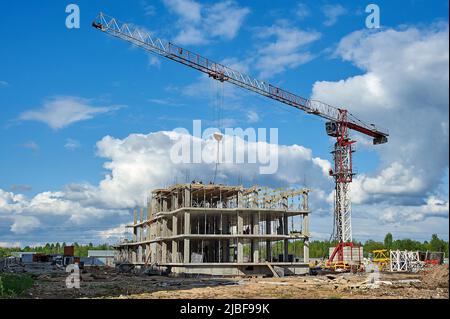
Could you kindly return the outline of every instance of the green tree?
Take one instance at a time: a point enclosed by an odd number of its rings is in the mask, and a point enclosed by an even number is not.
[[[384,247],[389,250],[392,249],[393,239],[393,237],[391,233],[387,233],[384,239]]]
[[[445,252],[446,248],[447,245],[445,241],[441,240],[437,235],[438,234],[433,234],[431,240],[429,244],[431,252],[432,251],[441,252]]]

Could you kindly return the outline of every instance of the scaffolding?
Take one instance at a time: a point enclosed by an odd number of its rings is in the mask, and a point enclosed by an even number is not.
[[[395,250],[390,250],[390,272],[417,272],[423,268],[424,264],[425,263],[420,260],[418,251],[411,251],[403,250],[405,251]]]

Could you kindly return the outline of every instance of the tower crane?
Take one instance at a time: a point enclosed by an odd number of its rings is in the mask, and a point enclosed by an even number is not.
[[[172,43],[158,38],[144,31],[133,24],[122,22],[101,12],[92,23],[93,27],[107,34],[128,42],[149,52],[174,61],[204,73],[213,79],[222,82],[227,82],[298,109],[310,114],[318,116],[326,120],[325,126],[327,134],[336,139],[332,153],[334,164],[334,169],[330,169],[329,173],[335,180],[334,226],[333,239],[338,243],[327,263],[329,265],[333,263],[338,266],[344,264],[344,247],[352,246],[351,205],[349,187],[354,175],[352,164],[353,145],[356,141],[351,139],[348,131],[353,130],[371,137],[374,145],[386,143],[389,135],[387,131],[372,124],[365,123],[357,118],[345,109],[332,106],[319,101],[304,98],[273,85],[232,69]],[[337,264],[333,261],[337,257]]]

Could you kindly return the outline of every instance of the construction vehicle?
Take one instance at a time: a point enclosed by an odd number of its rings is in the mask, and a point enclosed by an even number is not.
[[[325,126],[327,134],[336,139],[332,153],[335,167],[329,173],[335,181],[334,222],[333,240],[338,243],[328,261],[327,266],[337,268],[347,268],[344,258],[344,247],[353,248],[351,218],[351,204],[349,190],[354,174],[352,167],[352,155],[354,151],[353,146],[356,141],[351,139],[349,132],[353,130],[370,137],[375,145],[387,143],[389,134],[386,130],[360,120],[346,109],[334,107],[325,103],[301,97],[288,91],[235,70],[167,41],[165,41],[145,32],[134,24],[121,22],[100,12],[91,25],[96,29],[123,40],[154,54],[174,61],[204,73],[217,81],[230,83],[258,94],[275,100],[326,120]],[[337,257],[337,261],[333,260]]]
[[[379,271],[387,270],[390,264],[390,259],[388,250],[384,249],[381,249],[377,250],[372,250],[373,256],[372,262],[376,264],[378,267]]]

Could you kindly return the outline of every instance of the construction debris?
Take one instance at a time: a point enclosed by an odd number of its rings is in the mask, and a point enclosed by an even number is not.
[[[92,267],[86,270],[82,277],[80,289],[67,289],[65,285],[66,273],[54,273],[37,277],[35,284],[24,298],[167,298],[171,299],[182,298],[191,299],[204,298],[243,299],[262,298],[395,298],[448,298],[448,284],[444,287],[434,287],[428,283],[444,282],[446,270],[448,279],[448,269],[437,269],[423,274],[424,278],[419,274],[397,273],[386,272],[380,274],[379,280],[372,281],[362,274],[337,274],[330,278],[326,276],[295,276],[280,278],[267,278],[263,280],[256,278],[202,278],[190,277],[178,278],[163,276],[148,276],[136,270],[129,273],[120,273],[117,269]]]
[[[422,281],[425,286],[429,287],[433,287],[448,288],[449,284],[449,273],[448,264],[444,265],[436,265],[430,266],[423,272],[422,277]]]

